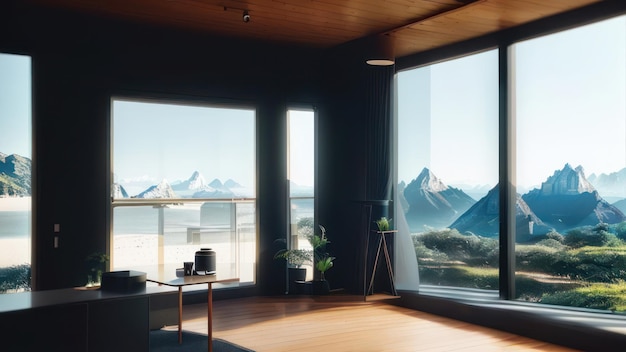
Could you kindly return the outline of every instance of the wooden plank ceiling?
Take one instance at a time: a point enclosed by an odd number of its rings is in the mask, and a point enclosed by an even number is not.
[[[27,0],[35,4],[74,10],[106,17],[122,18],[131,21],[196,31],[214,35],[255,39],[325,49],[377,34],[387,34],[395,40],[395,57],[401,57],[476,37],[584,6],[602,0]],[[251,20],[247,23],[243,21],[244,10],[248,12]]]

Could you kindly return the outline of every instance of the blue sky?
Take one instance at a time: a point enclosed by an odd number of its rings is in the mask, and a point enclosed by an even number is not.
[[[626,167],[626,15],[605,21],[516,44],[513,48],[516,57],[515,74],[517,132],[518,185],[524,187],[537,185],[567,162],[573,166],[582,165],[587,175],[614,172]],[[431,116],[429,121],[417,118],[404,120],[399,132],[400,165],[398,179],[410,182],[426,165],[447,184],[496,184],[497,177],[497,53],[490,51],[464,59],[444,62],[422,69],[403,72],[399,75],[400,114]],[[187,179],[197,169],[209,180],[231,178],[252,188],[255,180],[248,170],[254,166],[254,109],[235,112],[222,109],[190,107],[158,106],[120,104],[116,121],[116,148],[129,151],[129,158],[116,153],[114,170],[118,178],[150,177],[156,180],[167,178],[169,182]],[[0,152],[31,157],[31,78],[31,58],[0,53]],[[313,156],[312,119],[295,119],[294,131],[303,131],[302,135],[292,140],[297,155]],[[299,157],[292,160],[292,181],[305,185],[313,184],[312,164],[298,164],[309,157]],[[156,162],[156,156],[165,157],[164,162]],[[164,147],[162,140],[173,142]],[[202,160],[200,165],[190,160]]]
[[[540,181],[540,175],[548,176],[568,162],[574,167],[582,164],[588,177],[592,173],[609,173],[619,171],[626,166],[626,15],[610,20],[518,44],[514,48],[517,60],[517,122],[518,135],[532,138],[518,138],[518,164],[526,166],[518,169],[518,183],[534,184]]]
[[[30,158],[32,158],[31,133],[31,60],[28,56],[4,54],[0,53],[0,152],[7,154],[16,154]]]
[[[310,110],[289,110],[288,115],[290,140],[289,138],[289,179],[296,184],[303,186],[314,186],[314,136],[314,113]]]
[[[164,179],[171,183],[180,180],[186,180],[196,171],[200,172],[208,183],[216,178],[224,182],[231,178],[243,186],[254,189],[255,165],[255,111],[251,109],[230,109],[217,107],[178,105],[163,103],[113,100],[113,158],[114,162],[113,169],[116,181],[145,178],[158,182]]]
[[[517,122],[517,182],[519,187],[530,187],[539,184],[567,163],[574,166],[583,165],[586,175],[619,171],[626,166],[626,15],[617,18],[516,44],[512,49],[515,55],[515,114]],[[472,184],[477,185],[487,184],[494,186],[497,182],[497,98],[497,51],[491,51],[464,58],[440,63],[424,68],[402,72],[398,77],[400,127],[399,132],[399,180],[410,182],[426,166],[448,185]]]

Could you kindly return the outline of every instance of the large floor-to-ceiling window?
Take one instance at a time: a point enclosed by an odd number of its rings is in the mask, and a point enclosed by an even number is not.
[[[290,220],[288,249],[301,249],[304,253],[311,253],[312,247],[309,240],[313,234],[318,232],[315,226],[315,200],[314,195],[315,173],[315,114],[313,110],[297,109],[289,109],[287,113],[288,137],[288,169]],[[307,259],[300,266],[306,270],[306,280],[311,280],[313,276],[312,256],[310,254]],[[289,263],[291,267],[299,264]],[[291,276],[290,282],[295,279]],[[291,284],[292,291],[295,286]]]
[[[256,177],[255,110],[247,107],[198,105],[187,102],[152,101],[115,98],[112,102],[112,168],[113,172],[112,203],[111,268],[116,269],[143,269],[148,272],[157,264],[173,264],[182,267],[184,261],[193,262],[196,251],[210,247],[216,254],[217,269],[232,270],[243,284],[255,282],[256,244]]]
[[[525,218],[518,217],[516,245],[516,296],[520,299],[552,304],[621,311],[626,309],[626,191],[626,15],[569,30],[517,43],[511,47],[511,69],[514,105],[513,113],[516,121],[517,191],[521,196],[520,202],[528,211]]]
[[[421,284],[498,290],[499,262],[515,267],[512,299],[555,305],[580,307],[620,312],[626,311],[626,208],[623,204],[626,197],[626,34],[626,15],[554,33],[547,34],[499,48],[502,61],[498,59],[498,50],[467,54],[460,58],[402,71],[397,74],[398,118],[398,197],[414,240]],[[506,201],[512,207],[503,207],[498,185],[503,182],[515,189]],[[508,62],[508,86],[498,81],[499,63]],[[498,245],[501,237],[514,241],[515,247]],[[497,156],[507,145],[511,154]],[[499,233],[500,228],[508,228],[510,233]],[[506,175],[507,180],[499,180],[499,175]],[[506,125],[497,127],[504,118]],[[506,211],[507,219],[499,218]]]
[[[398,191],[397,212],[403,214],[415,245],[421,284],[497,289],[498,284],[498,85],[497,50],[493,50],[398,73]]]
[[[31,125],[31,60],[29,56],[0,53],[0,294],[30,290],[31,284],[31,152],[32,148]]]

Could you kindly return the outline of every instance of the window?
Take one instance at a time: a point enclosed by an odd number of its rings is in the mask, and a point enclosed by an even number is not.
[[[113,210],[111,264],[114,269],[135,269],[149,272],[149,265],[174,263],[183,266],[184,261],[194,261],[195,252],[203,248],[212,248],[216,253],[217,270],[225,266],[236,271],[241,284],[255,283],[254,271],[256,260],[256,216],[255,197],[256,193],[255,110],[247,108],[211,106],[114,98],[112,104],[112,166],[113,174],[112,199]]]
[[[554,305],[595,309],[623,313],[626,309],[624,274],[626,269],[626,70],[626,15],[516,43],[507,48],[510,80],[508,89],[510,130],[500,135],[513,136],[514,157],[499,167],[514,170],[515,202],[514,253],[501,252],[498,243],[499,213],[498,184],[498,63],[496,50],[397,73],[398,121],[397,171],[399,183],[397,201],[401,206],[415,244],[421,284],[492,289],[498,288],[498,260],[510,257],[515,261],[515,287],[513,299]],[[472,200],[463,207],[454,207],[469,196]]]
[[[290,211],[289,248],[311,250],[312,248],[308,240],[309,236],[319,232],[315,227],[314,197],[315,165],[314,153],[315,139],[315,116],[314,111],[289,109],[287,113],[288,129],[288,168]],[[313,280],[312,262],[304,265],[306,269],[306,280]]]
[[[0,225],[0,284],[0,293],[10,293],[30,290],[31,284],[31,150],[31,58],[27,56],[0,53],[0,113]]]
[[[493,290],[498,288],[498,245],[499,241],[498,202],[498,82],[497,50],[494,50],[398,73],[397,77],[398,105],[398,191],[396,225],[399,229],[408,228],[415,244],[420,284],[466,287]],[[406,220],[405,224],[397,223]]]
[[[517,219],[516,258],[516,296],[522,300],[560,305],[621,311],[625,311],[624,276],[626,269],[626,208],[624,204],[626,197],[626,90],[626,15],[608,20],[518,43],[512,47],[514,62],[515,118],[517,126],[517,191],[528,210],[526,217]]]

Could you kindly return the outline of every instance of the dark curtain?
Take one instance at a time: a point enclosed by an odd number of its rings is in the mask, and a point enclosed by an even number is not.
[[[393,66],[369,67],[367,101],[367,124],[368,128],[367,149],[368,164],[367,175],[366,192],[367,200],[389,200],[391,196],[391,140],[392,88],[394,72]]]
[[[374,269],[380,235],[371,230],[378,230],[374,222],[383,216],[390,219],[390,208],[392,184],[391,173],[392,150],[391,146],[392,110],[392,92],[394,72],[394,66],[366,66],[368,80],[366,96],[367,100],[367,160],[366,199],[363,203],[363,224],[366,242],[365,259],[365,291],[369,288],[371,277],[375,275],[374,284],[372,290],[376,292],[389,292],[391,286],[382,248],[378,260],[378,264]],[[387,246],[393,258],[393,236],[387,235]]]

